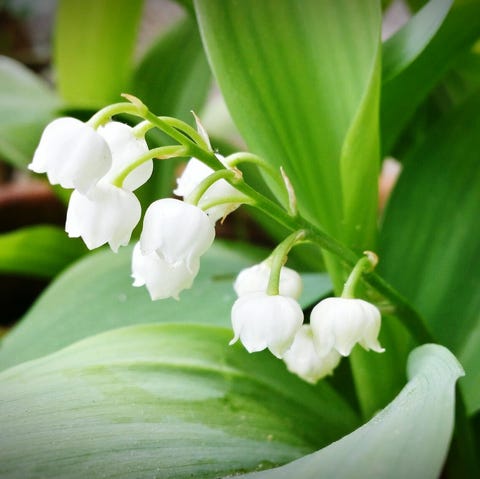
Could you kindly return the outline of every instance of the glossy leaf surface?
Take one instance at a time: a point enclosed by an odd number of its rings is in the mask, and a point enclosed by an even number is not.
[[[325,382],[313,388],[287,372],[283,363],[267,353],[249,354],[240,346],[229,347],[230,331],[223,328],[187,324],[177,325],[138,325],[113,331],[86,339],[54,354],[10,369],[0,374],[0,422],[2,433],[0,440],[0,473],[3,478],[127,478],[212,478],[235,472],[268,467],[297,458],[341,436],[356,424],[356,418],[348,407]]]
[[[454,356],[445,348],[437,345],[429,344],[418,348],[411,353],[408,366],[409,381],[397,398],[369,422],[344,438],[317,452],[279,468],[241,476],[250,479],[315,479],[321,477],[334,477],[340,479],[382,479],[387,477],[393,479],[417,478],[436,479],[439,475],[446,456],[453,428],[455,396],[454,392],[456,380],[463,375],[463,370]]]

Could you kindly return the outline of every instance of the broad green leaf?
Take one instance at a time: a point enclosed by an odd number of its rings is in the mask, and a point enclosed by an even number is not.
[[[56,275],[68,265],[85,253],[86,249],[79,240],[72,240],[68,238],[63,230],[52,226],[33,226],[0,235],[0,272],[51,278]]]
[[[249,354],[240,346],[229,347],[230,331],[223,328],[187,324],[179,325],[138,325],[113,331],[86,339],[54,354],[10,369],[0,374],[0,475],[4,478],[149,478],[214,478],[240,471],[269,467],[300,457],[336,439],[356,425],[356,419],[346,403],[324,382],[314,388],[288,373],[283,363],[268,353]]]
[[[300,210],[330,233],[358,249],[374,248],[378,162],[378,115],[380,36],[380,3],[375,1],[330,0],[321,2],[314,0],[253,1],[196,0],[194,4],[201,32],[211,65],[231,114],[250,150],[264,157],[274,165],[284,167],[295,188]],[[338,289],[343,279],[336,265],[330,271],[337,274],[333,282]]]
[[[453,0],[430,0],[409,22],[394,35],[385,42],[383,46],[382,65],[382,78],[385,83],[398,74],[414,61],[427,46],[442,24],[453,3]]]
[[[1,107],[0,124],[0,155],[2,159],[9,162],[18,167],[23,168],[30,162],[44,126],[55,117],[55,111],[60,105],[59,99],[40,78],[21,64],[5,56],[0,56],[0,103]]]
[[[198,112],[204,104],[211,82],[211,73],[203,50],[201,41],[195,21],[187,16],[174,26],[172,30],[158,39],[142,59],[133,74],[129,91],[140,98],[154,112],[160,115],[170,115],[193,123],[192,110]]]
[[[62,98],[71,106],[83,108],[99,108],[109,103],[119,101],[119,95],[125,92],[132,66],[132,56],[143,2],[139,0],[134,1],[126,0],[60,0],[57,12],[55,34],[54,62],[56,71],[56,82]]]
[[[319,451],[279,468],[240,476],[240,478],[263,479],[316,479],[322,477],[340,479],[400,479],[411,478],[434,479],[438,478],[446,457],[454,423],[455,384],[458,378],[463,375],[463,370],[454,356],[445,347],[429,344],[418,348],[411,353],[408,366],[409,381],[395,400],[369,422],[349,435]]]
[[[480,351],[480,291],[478,287],[480,278],[480,222],[480,170],[478,166],[478,152],[480,148],[480,94],[477,93],[428,132],[423,143],[407,158],[404,169],[388,206],[382,232],[379,269],[386,279],[408,298],[425,319],[436,340],[450,348],[459,358],[466,370],[466,378],[462,382],[468,409],[471,413],[480,407],[480,391],[476,379],[480,365],[480,356],[475,351]]]
[[[188,16],[175,25],[172,30],[158,39],[145,55],[133,73],[128,92],[137,96],[156,114],[179,118],[190,123],[194,121],[191,111],[199,112],[206,100],[211,82],[211,73],[203,49],[196,24],[192,17]],[[140,190],[140,195],[144,202],[148,203],[161,197],[170,196],[173,188],[174,172],[179,163],[169,159],[169,161],[155,162],[155,169],[152,179]],[[151,146],[159,146],[165,143],[165,137],[157,131],[151,131],[148,136]]]
[[[161,322],[175,322],[206,323],[230,327],[230,310],[236,297],[232,285],[236,275],[240,270],[266,257],[268,253],[261,249],[217,241],[202,259],[200,272],[191,290],[181,293],[180,302],[172,299],[152,302],[145,288],[133,288],[130,267],[131,248],[124,248],[116,255],[109,250],[90,255],[71,267],[54,282],[19,324],[3,339],[0,351],[0,369],[42,356],[91,335],[111,329],[134,324]],[[311,274],[304,276],[305,287],[301,303],[306,307],[328,292],[331,286],[326,275]]]
[[[381,131],[383,151],[387,154],[391,153],[400,135],[420,105],[436,85],[453,65],[459,55],[464,54],[478,37],[480,29],[480,2],[476,0],[464,0],[455,2],[442,25],[428,45],[406,69],[383,84],[381,96]]]

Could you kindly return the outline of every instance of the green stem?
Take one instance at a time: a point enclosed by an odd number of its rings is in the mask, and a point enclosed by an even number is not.
[[[230,196],[219,198],[208,203],[202,205],[201,207],[204,212],[212,208],[220,205],[229,204],[239,205],[242,204],[247,204],[255,207],[254,201],[249,198],[242,195],[243,196]]]
[[[279,295],[279,289],[281,270],[286,261],[288,254],[292,248],[294,246],[304,240],[306,233],[304,230],[300,230],[293,233],[283,240],[275,249],[272,253],[269,258],[271,269],[267,290],[267,295]]]
[[[124,169],[115,179],[112,184],[118,187],[122,187],[124,181],[127,176],[134,170],[145,162],[155,158],[161,160],[171,158],[184,156],[186,153],[186,148],[182,146],[176,145],[171,146],[167,146],[155,148],[147,152],[143,155],[139,157],[133,162]]]
[[[111,117],[118,114],[131,114],[137,116],[143,117],[146,111],[146,106],[145,109],[135,104],[124,102],[110,105],[100,110],[89,119],[87,123],[95,129],[111,120]]]
[[[233,167],[243,163],[248,163],[253,164],[259,167],[265,171],[280,187],[284,187],[284,183],[280,173],[272,165],[262,158],[254,154],[246,152],[237,152],[225,158],[225,161],[228,166]]]
[[[362,274],[373,271],[373,270],[377,263],[378,259],[374,253],[369,252],[365,252],[366,256],[362,257],[357,263],[350,274],[344,286],[343,291],[341,295],[342,298],[355,298],[355,289],[359,281],[362,276]]]
[[[224,169],[216,171],[211,174],[201,181],[196,187],[185,199],[186,202],[197,206],[199,202],[204,193],[216,182],[222,179],[231,180],[236,176],[235,171],[227,169]]]

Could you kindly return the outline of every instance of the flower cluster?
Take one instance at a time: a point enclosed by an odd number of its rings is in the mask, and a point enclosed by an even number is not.
[[[81,237],[90,250],[108,243],[113,251],[118,251],[118,247],[128,244],[131,234],[141,217],[141,205],[133,192],[150,178],[153,168],[152,160],[145,162],[126,177],[121,187],[114,185],[114,180],[128,165],[149,150],[144,138],[137,138],[132,128],[123,123],[112,121],[96,130],[91,126],[73,118],[59,118],[50,123],[44,131],[29,168],[38,173],[46,173],[50,182],[66,188],[74,188],[67,211],[66,230],[70,237]]]
[[[269,263],[266,261],[241,271],[235,282],[234,287],[238,297],[232,309],[232,322],[234,337],[230,344],[235,343],[239,338],[249,352],[261,351],[267,348],[277,357],[283,359],[288,369],[308,382],[315,383],[320,379],[332,373],[339,363],[342,356],[348,356],[357,342],[365,349],[380,352],[384,351],[377,340],[381,323],[380,311],[372,304],[360,299],[346,298],[327,298],[316,305],[312,311],[309,324],[303,324],[304,318],[302,310],[297,302],[302,290],[301,277],[294,271],[285,267],[280,268],[279,295],[267,295],[267,286],[271,272]]]
[[[142,129],[137,129],[116,121],[109,121],[97,128],[73,118],[59,118],[50,123],[44,131],[29,168],[38,173],[46,173],[50,183],[73,189],[69,202],[65,229],[70,237],[81,237],[90,250],[108,243],[113,251],[129,243],[132,233],[141,218],[140,202],[133,192],[149,179],[153,170],[153,162]],[[222,199],[237,191],[225,181],[221,180],[212,184],[202,196],[198,207],[178,199],[167,198],[155,201],[146,209],[140,239],[133,249],[132,262],[133,286],[146,286],[152,300],[172,297],[177,299],[182,290],[190,288],[199,270],[201,257],[211,245],[215,236],[215,222],[240,205],[222,204]],[[178,180],[177,195],[186,197],[214,171],[193,157]],[[201,206],[216,201],[216,206],[203,211]]]
[[[112,109],[102,110],[87,123],[71,118],[59,118],[46,127],[29,168],[38,173],[46,173],[50,182],[73,190],[69,202],[65,229],[70,237],[81,237],[89,249],[93,249],[108,243],[113,251],[129,243],[134,229],[141,220],[141,204],[133,192],[151,178],[154,158],[165,159],[173,156],[200,155],[202,161],[192,156],[178,181],[173,193],[182,199],[165,198],[154,201],[146,210],[139,240],[133,248],[132,263],[133,286],[146,286],[152,300],[172,297],[177,299],[181,291],[190,288],[200,268],[200,258],[208,250],[215,238],[215,224],[241,205],[255,199],[254,193],[249,197],[235,188],[241,180],[241,172],[234,167],[239,161],[239,154],[226,158],[213,152],[207,135],[197,118],[197,131],[183,123],[177,130],[151,114],[138,99],[131,97],[132,106],[145,121],[135,128],[111,119]],[[269,349],[276,357],[282,358],[290,371],[313,383],[331,373],[343,356],[348,356],[357,343],[367,350],[383,352],[378,340],[381,318],[379,310],[372,304],[353,297],[353,290],[361,274],[376,265],[376,256],[370,252],[358,262],[346,283],[342,297],[325,299],[314,307],[308,324],[304,324],[304,314],[298,302],[302,291],[302,280],[297,272],[284,266],[289,250],[306,239],[307,231],[299,230],[280,243],[268,259],[240,272],[233,287],[238,297],[232,308],[231,318],[234,335],[230,345],[240,340],[250,353]],[[180,142],[180,146],[160,147],[150,151],[144,133],[155,124]],[[284,174],[290,205],[289,214],[296,215],[294,191]],[[265,166],[260,158],[246,154],[257,165]],[[124,108],[125,103],[111,106]]]

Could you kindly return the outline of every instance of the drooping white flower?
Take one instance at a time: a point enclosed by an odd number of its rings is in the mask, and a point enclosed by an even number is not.
[[[335,349],[331,350],[326,356],[322,357],[317,353],[314,345],[312,329],[310,325],[303,325],[295,336],[293,343],[283,356],[283,359],[286,364],[289,371],[296,374],[304,380],[313,384],[328,375],[330,375],[340,362],[341,356]]]
[[[149,151],[148,146],[144,138],[137,138],[134,134],[133,128],[126,124],[120,122],[112,121],[98,128],[98,134],[105,139],[111,152],[112,158],[112,163],[111,167],[106,174],[103,179],[109,182],[113,182],[120,173],[137,159]],[[145,183],[150,177],[153,171],[153,160],[148,160],[132,171],[124,180],[122,187],[130,191],[133,191]]]
[[[271,272],[271,267],[267,260],[242,270],[238,275],[234,283],[234,289],[238,297],[255,292],[266,292]],[[301,276],[295,271],[287,267],[282,267],[280,272],[279,295],[286,296],[296,299],[300,297],[303,287]]]
[[[238,298],[232,307],[231,318],[234,336],[229,344],[233,344],[239,339],[250,354],[267,348],[276,356],[280,358],[291,345],[297,332],[303,321],[303,311],[295,300],[289,297],[278,295],[268,295],[264,293],[252,293]]]
[[[141,206],[134,194],[129,191],[101,181],[85,195],[76,190],[72,193],[68,207],[65,230],[70,237],[81,237],[89,249],[94,249],[106,243],[116,252],[120,246],[128,244],[133,230],[140,219],[141,213]]]
[[[381,324],[381,313],[373,304],[360,299],[340,298],[327,298],[316,305],[312,311],[310,319],[316,349],[319,356],[327,356],[333,348],[343,356],[348,356],[357,342],[365,349],[380,352],[384,351],[378,341],[378,336]]]
[[[177,180],[177,187],[174,191],[175,195],[185,198],[206,178],[215,171],[196,158],[191,158],[187,164],[182,174]],[[225,180],[223,179],[217,181],[207,189],[199,201],[198,206],[202,208],[212,202],[233,196],[239,197],[239,192]],[[214,222],[224,217],[239,207],[240,203],[228,203],[215,206],[207,209],[206,212],[212,220]],[[223,156],[217,154],[217,158],[227,167],[228,167]]]
[[[188,270],[194,271],[200,256],[206,252],[213,242],[215,235],[214,226],[206,214],[199,208],[175,199],[167,198],[153,202],[148,208],[144,217],[143,228],[140,239],[141,250],[144,255],[154,252],[169,265],[176,266],[183,262]]]
[[[132,258],[132,276],[134,280],[133,286],[139,287],[145,285],[149,293],[152,300],[157,300],[172,297],[177,300],[180,292],[191,287],[194,279],[198,272],[200,264],[198,260],[188,269],[183,262],[173,265],[168,263],[154,252],[143,254],[140,247],[140,243],[137,243],[134,248]]]
[[[45,128],[31,163],[27,167],[36,173],[46,173],[51,184],[59,184],[65,188],[74,188],[83,193],[88,192],[111,167],[112,160],[110,150],[104,138],[88,124],[74,118],[66,117],[54,120]]]

